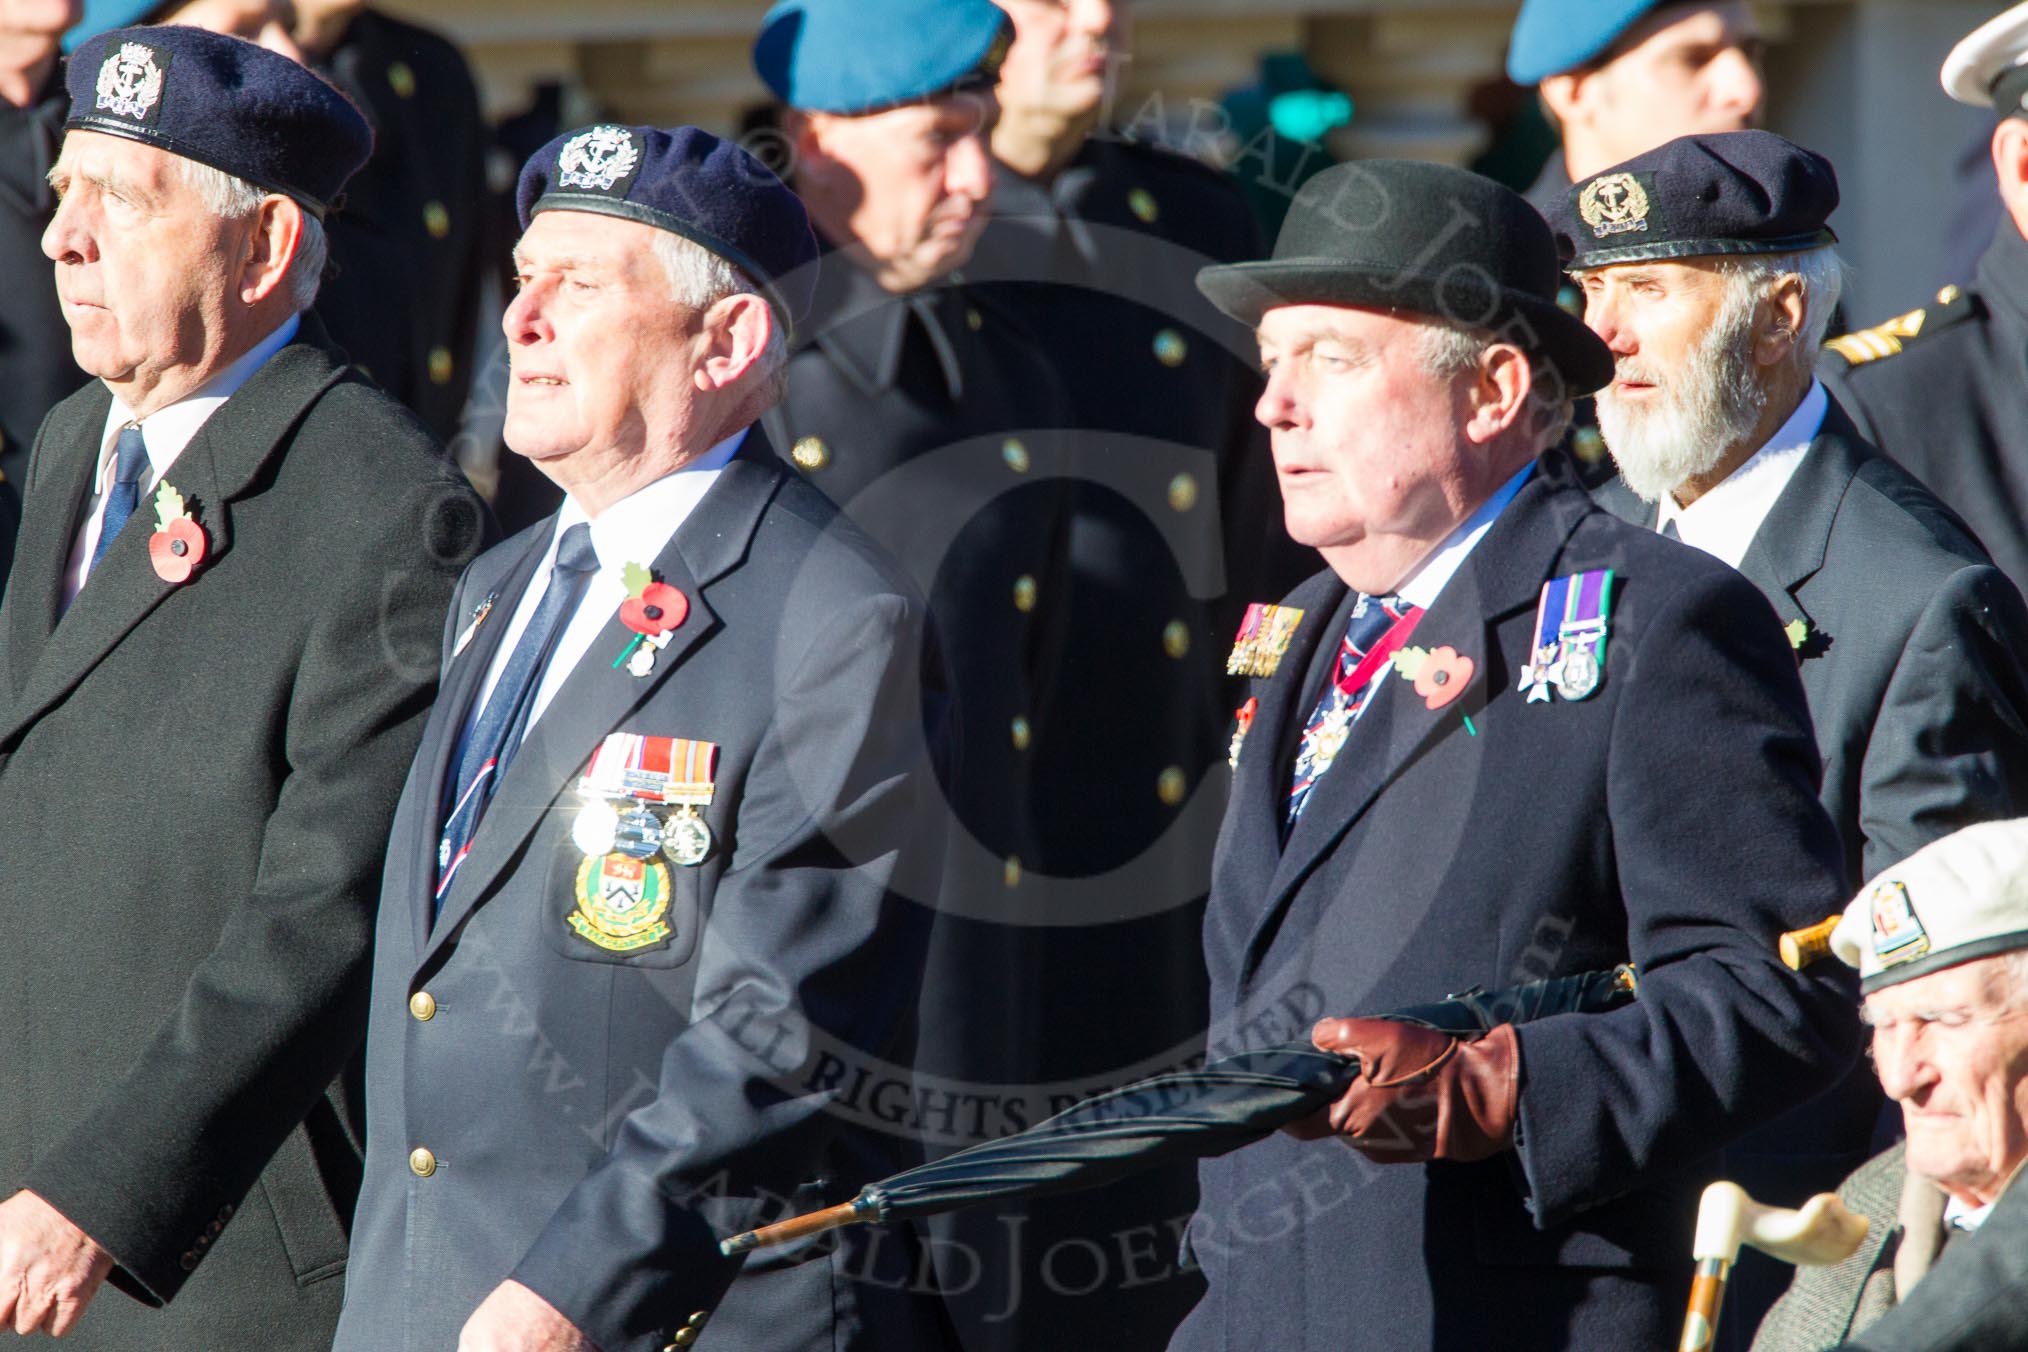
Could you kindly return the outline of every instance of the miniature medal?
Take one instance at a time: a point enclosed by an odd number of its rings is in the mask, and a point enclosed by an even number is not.
[[[1587,571],[1547,581],[1542,588],[1530,661],[1522,667],[1519,689],[1527,693],[1527,702],[1549,702],[1552,689],[1566,701],[1581,701],[1596,692],[1602,682],[1614,572],[1608,569]]]
[[[1281,658],[1286,651],[1304,614],[1303,609],[1252,602],[1248,608],[1228,659],[1227,670],[1228,675],[1267,677],[1274,675]]]

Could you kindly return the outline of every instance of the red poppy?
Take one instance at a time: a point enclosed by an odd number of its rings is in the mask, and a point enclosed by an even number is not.
[[[149,546],[151,562],[158,576],[170,584],[180,584],[190,579],[207,554],[207,539],[203,531],[188,515],[173,519],[151,535]]]
[[[1248,731],[1257,714],[1258,700],[1254,697],[1250,697],[1236,712],[1237,728],[1241,735]]]
[[[1435,710],[1443,707],[1462,695],[1476,669],[1472,659],[1460,654],[1452,647],[1444,646],[1433,649],[1422,664],[1414,683],[1415,693],[1424,698],[1427,708]]]
[[[625,601],[620,608],[619,617],[628,628],[639,634],[652,637],[668,633],[681,625],[687,615],[688,602],[683,593],[668,584],[656,582],[648,585],[639,596]]]

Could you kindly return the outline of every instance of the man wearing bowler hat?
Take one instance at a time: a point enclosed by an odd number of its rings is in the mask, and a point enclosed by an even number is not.
[[[781,182],[741,149],[698,130],[600,125],[558,137],[529,160],[519,181],[518,295],[503,320],[512,360],[505,440],[566,491],[563,508],[479,559],[462,582],[443,636],[444,685],[396,815],[382,891],[367,1056],[367,1154],[338,1352],[660,1352],[697,1343],[756,1352],[916,1349],[935,1336],[941,1318],[905,1232],[793,1249],[741,1267],[717,1243],[756,1222],[832,1204],[910,1161],[907,1130],[865,1100],[868,1076],[906,1085],[910,1027],[939,855],[922,603],[838,510],[774,454],[756,420],[778,399],[793,326],[809,308],[817,250],[803,207]]]
[[[1405,1024],[1341,1016],[1313,1029],[1318,1046],[1359,1056],[1365,1071],[1343,1098],[1296,1129],[1202,1166],[1203,1204],[1188,1233],[1211,1287],[1171,1344],[1178,1349],[1616,1349],[1667,1344],[1688,1285],[1679,1250],[1719,1145],[1836,1080],[1858,1043],[1849,976],[1788,971],[1774,953],[1777,933],[1835,908],[1843,896],[1835,832],[1815,799],[1815,755],[1792,655],[1764,601],[1737,574],[1597,510],[1554,446],[1571,400],[1610,378],[1611,354],[1555,301],[1559,273],[1548,228],[1519,196],[1460,170],[1384,160],[1328,169],[1303,188],[1270,261],[1205,269],[1199,285],[1257,333],[1269,384],[1261,400],[1292,537],[1319,550],[1328,568],[1277,604],[1256,606],[1240,629],[1231,663],[1255,678],[1234,739],[1235,778],[1215,866],[1204,941],[1213,989],[1213,1039],[1272,1040],[1313,1031],[1274,1026],[1279,1001],[1311,988],[1330,1015],[1368,1015],[1462,989],[1638,963],[1639,1000],[1611,1014],[1558,1016],[1462,1042]]]
[[[191,28],[112,31],[71,57],[69,126],[50,178],[61,201],[43,238],[79,365],[96,378],[45,418],[26,471],[27,514],[0,623],[0,907],[0,1187],[0,1329],[67,1334],[86,1349],[321,1351],[335,1327],[360,1156],[361,1103],[345,1070],[363,1038],[368,944],[387,828],[435,686],[434,646],[454,580],[482,544],[484,509],[425,430],[345,362],[309,311],[326,260],[321,219],[371,145],[367,122],[341,94],[295,63],[249,43]]]

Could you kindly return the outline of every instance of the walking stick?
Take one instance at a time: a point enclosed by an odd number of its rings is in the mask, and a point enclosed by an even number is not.
[[[1839,1263],[1856,1251],[1868,1228],[1867,1220],[1850,1212],[1835,1194],[1818,1194],[1796,1210],[1765,1206],[1756,1202],[1734,1183],[1719,1181],[1708,1186],[1701,1198],[1693,1247],[1696,1266],[1679,1352],[1712,1352],[1725,1288],[1742,1241],[1790,1264],[1819,1266]]]

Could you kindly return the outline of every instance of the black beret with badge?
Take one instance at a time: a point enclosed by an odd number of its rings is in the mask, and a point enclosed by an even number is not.
[[[556,210],[589,212],[632,220],[679,235],[735,266],[761,288],[787,334],[810,308],[820,252],[803,203],[772,171],[739,146],[693,127],[664,129],[605,124],[560,135],[536,152],[522,169],[517,190],[517,214],[524,230],[537,213]]]
[[[190,26],[114,29],[91,38],[70,57],[66,79],[71,106],[65,128],[112,135],[150,144],[294,199],[320,220],[333,205],[347,180],[366,162],[374,142],[369,122],[341,92],[299,63],[247,41]]]
[[[1570,395],[1588,394],[1611,380],[1614,360],[1604,342],[1557,304],[1560,279],[1553,241],[1539,214],[1518,194],[1477,174],[1447,166],[1407,160],[1367,160],[1329,167],[1309,179],[1295,196],[1269,260],[1206,267],[1198,273],[1198,288],[1227,315],[1253,326],[1267,308],[1300,303],[1402,310],[1496,333],[1548,359],[1557,368]]]
[[[1840,200],[1836,176],[1828,159],[1770,132],[1750,130],[1680,137],[1574,185],[1551,220],[1566,267],[1577,270],[1627,263],[1697,257],[1798,252],[1837,242],[1826,222]]]

